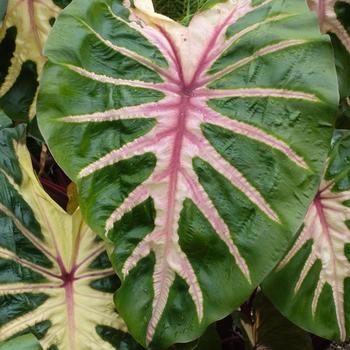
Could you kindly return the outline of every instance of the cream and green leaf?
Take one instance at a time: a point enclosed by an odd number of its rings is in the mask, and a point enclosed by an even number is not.
[[[68,214],[49,197],[40,185],[32,168],[30,156],[22,139],[24,128],[20,126],[14,129],[0,129],[0,326],[0,342],[27,333],[32,333],[39,339],[43,349],[58,350],[118,349],[135,350],[140,348],[127,333],[125,324],[115,311],[113,300],[113,292],[117,289],[119,282],[112,269],[108,260],[103,242],[97,238],[83,221],[79,209],[72,215]]]
[[[273,273],[264,283],[264,291],[280,310],[284,314],[298,325],[312,332],[331,339],[338,338],[344,340],[350,338],[350,175],[350,131],[343,131],[336,134],[326,173],[315,198],[310,207],[299,235],[289,251]]]
[[[9,0],[6,13],[0,31],[0,43],[5,40],[11,31],[15,31],[15,46],[10,65],[7,70],[5,76],[0,79],[0,97],[6,95],[13,86],[20,75],[25,62],[32,61],[36,66],[37,76],[39,81],[46,59],[43,53],[43,48],[51,28],[51,24],[60,12],[60,8],[51,0]],[[35,105],[36,100],[35,97],[29,112],[29,117],[32,118],[36,114]],[[0,54],[3,60],[8,53],[0,49]],[[22,89],[26,82],[22,82]]]

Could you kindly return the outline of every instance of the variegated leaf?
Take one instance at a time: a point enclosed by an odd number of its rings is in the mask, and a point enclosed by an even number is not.
[[[141,349],[126,332],[126,325],[114,310],[113,293],[118,286],[118,281],[108,261],[103,241],[99,240],[82,220],[80,212],[76,211],[73,215],[67,214],[48,196],[40,185],[32,169],[30,156],[24,144],[19,141],[23,131],[22,126],[15,129],[4,129],[0,131],[0,145],[1,149],[0,164],[0,342],[24,333],[31,332],[37,336],[44,350],[122,349],[129,350]]]
[[[268,0],[264,1],[234,0],[225,1],[195,16],[187,27],[154,12],[151,1],[132,1],[135,7],[117,0],[76,0],[62,12],[49,38],[46,53],[49,59],[42,82],[39,103],[39,124],[56,159],[71,178],[77,181],[83,213],[92,228],[111,243],[111,258],[122,284],[116,296],[116,305],[134,337],[143,344],[158,350],[177,342],[186,342],[199,336],[210,323],[225,316],[242,302],[278,261],[301,222],[317,188],[319,176],[331,137],[334,111],[338,101],[335,73],[329,39],[320,35],[315,16],[309,12],[304,0]]]
[[[300,233],[292,246],[275,271],[268,278],[264,284],[264,291],[285,315],[300,326],[323,337],[346,340],[350,334],[350,225],[350,132],[346,131],[337,139],[330,157],[329,165],[319,190],[309,209]]]
[[[53,0],[9,0],[6,14],[0,29],[0,42],[4,39],[9,30],[14,28],[16,32],[15,37],[15,48],[11,59],[11,63],[5,76],[3,81],[0,81],[0,97],[5,96],[13,86],[20,74],[23,64],[27,61],[35,62],[39,81],[46,59],[43,54],[43,47],[51,27],[50,21],[56,18],[61,9],[55,5]],[[36,98],[34,101],[29,112],[29,117],[32,118],[36,114],[35,108]],[[0,56],[5,58],[6,52],[0,51]]]

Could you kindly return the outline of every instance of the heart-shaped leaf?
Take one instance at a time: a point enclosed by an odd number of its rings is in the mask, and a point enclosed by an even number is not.
[[[0,131],[0,145],[1,149],[0,164],[0,341],[28,332],[34,333],[45,350],[119,349],[132,350],[141,349],[126,332],[125,324],[114,310],[113,294],[119,283],[108,261],[103,241],[99,240],[82,220],[80,212],[76,211],[73,215],[67,214],[47,195],[40,185],[33,171],[29,154],[20,138],[23,133],[23,126],[15,129],[4,129]]]
[[[111,259],[123,283],[116,296],[116,305],[134,337],[141,343],[157,350],[198,337],[210,323],[225,316],[242,303],[278,261],[303,220],[307,208],[317,189],[320,171],[329,148],[335,109],[338,103],[336,76],[329,39],[320,35],[316,19],[303,0],[226,1],[195,16],[187,27],[154,12],[151,0],[133,1],[125,6],[118,0],[75,0],[63,12],[50,35],[45,51],[49,59],[42,81],[38,113],[40,127],[55,158],[70,177],[78,182],[82,212],[92,228],[111,243]]]
[[[350,331],[350,235],[350,137],[349,130],[337,135],[330,158],[329,165],[317,195],[309,208],[303,227],[295,242],[274,273],[270,275],[264,284],[265,292],[281,311],[294,322],[310,331],[323,337],[344,340],[349,337]]]

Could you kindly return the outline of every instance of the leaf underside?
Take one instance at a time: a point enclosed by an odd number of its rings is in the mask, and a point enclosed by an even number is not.
[[[34,174],[29,153],[21,140],[24,128],[20,126],[15,129],[4,129],[0,131],[0,141],[2,152],[0,161],[0,342],[28,333],[33,333],[39,340],[44,350],[120,349],[131,350],[141,349],[126,332],[125,324],[114,310],[113,294],[119,283],[112,269],[106,254],[103,241],[97,238],[83,221],[79,210],[72,215],[67,214],[45,193]]]
[[[66,173],[78,183],[82,211],[89,225],[111,243],[112,264],[123,282],[115,298],[117,307],[133,336],[146,347],[157,349],[165,348],[176,342],[185,342],[197,338],[210,323],[225,316],[242,302],[278,261],[301,222],[316,190],[323,162],[328,151],[337,99],[337,85],[329,40],[321,36],[316,22],[303,0],[227,1],[195,16],[187,27],[154,13],[151,1],[133,1],[135,8],[127,8],[118,0],[76,1],[64,10],[51,33],[45,52],[49,59],[42,82],[38,107],[39,124],[53,154]]]
[[[336,142],[331,153],[328,168],[319,190],[308,211],[303,228],[291,248],[273,273],[264,283],[264,291],[280,310],[297,324],[311,332],[330,339],[349,339],[350,329],[350,305],[348,301],[350,293],[350,190],[349,173],[350,151],[350,136],[347,130]]]

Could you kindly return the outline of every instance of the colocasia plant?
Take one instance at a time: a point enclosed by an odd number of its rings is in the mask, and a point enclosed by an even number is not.
[[[128,349],[137,349],[137,345],[126,333],[126,325],[113,308],[113,293],[120,282],[113,272],[105,252],[104,245],[83,221],[79,209],[72,215],[68,214],[46,194],[37,179],[32,168],[30,156],[23,141],[23,126],[12,129],[7,127],[0,131],[0,143],[2,150],[0,157],[0,219],[1,225],[0,248],[0,341],[20,335],[29,328],[38,338],[45,349],[90,349],[113,349],[107,346],[111,340],[118,350],[123,343],[131,345]]]
[[[339,340],[350,339],[350,145],[349,101],[350,91],[350,0],[217,0],[202,1],[100,0],[74,0],[62,11],[69,1],[33,0],[10,0],[0,33],[0,49],[7,53],[7,62],[0,72],[0,107],[8,114],[0,113],[0,260],[0,342],[0,349],[31,348],[70,350],[107,349],[131,350],[148,349],[218,349],[222,347],[211,324],[232,313],[249,300],[233,317],[241,331],[239,337],[248,349],[312,349],[311,337],[297,326],[325,338]],[[46,144],[57,163],[76,185],[80,207],[70,216],[42,188],[32,166],[23,125],[12,126],[12,120],[32,120],[36,112],[39,127],[34,138],[42,147],[39,175],[45,172]],[[16,88],[28,61],[35,66],[35,83],[25,99],[22,119],[15,115]],[[33,120],[29,124],[29,149],[33,145]],[[281,335],[271,335],[271,328]]]

